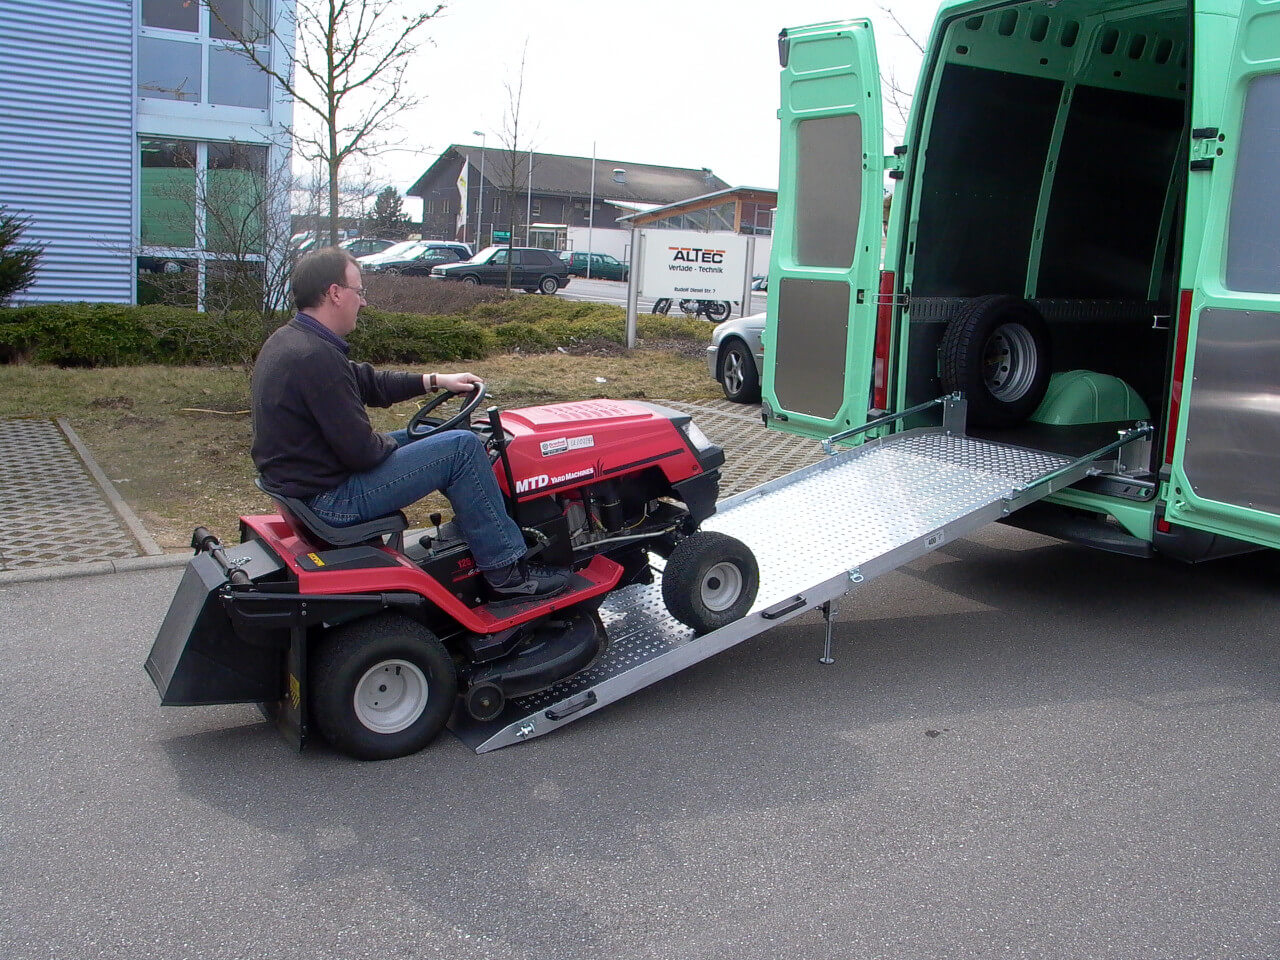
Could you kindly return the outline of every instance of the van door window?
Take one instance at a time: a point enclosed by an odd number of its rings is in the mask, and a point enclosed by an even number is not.
[[[1253,79],[1246,96],[1228,226],[1226,265],[1226,285],[1231,289],[1264,293],[1280,293],[1280,179],[1275,174],[1280,168],[1280,75],[1272,74]]]
[[[847,268],[852,264],[857,243],[862,189],[862,124],[860,115],[848,114],[801,121],[798,125],[796,188],[795,255],[798,263],[805,266]]]

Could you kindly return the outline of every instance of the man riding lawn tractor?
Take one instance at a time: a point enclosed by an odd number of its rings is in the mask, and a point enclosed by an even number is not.
[[[355,330],[359,309],[365,302],[359,265],[346,251],[329,247],[303,256],[291,280],[298,316],[267,338],[256,363],[252,385],[254,434],[252,456],[266,493],[303,499],[317,516],[336,527],[346,527],[393,513],[439,489],[455,508],[455,518],[495,601],[554,595],[566,588],[569,572],[524,562],[525,548],[520,531],[506,513],[483,443],[471,432],[455,430],[416,438],[401,430],[388,435],[373,430],[364,406],[387,406],[439,389],[463,394],[482,384],[473,373],[423,374],[375,371],[370,364],[350,361],[345,336]]]
[[[738,539],[699,528],[716,510],[722,452],[684,414],[652,403],[600,399],[488,413],[486,422],[469,422],[486,393],[474,374],[387,373],[347,359],[346,343],[364,299],[358,266],[340,250],[321,250],[302,258],[293,281],[299,314],[267,339],[253,376],[254,456],[261,488],[281,506],[279,515],[241,517],[241,545],[225,547],[202,526],[192,535],[195,551],[145,666],[166,705],[255,702],[299,748],[314,724],[337,749],[362,759],[397,758],[423,748],[450,721],[456,731],[509,725],[529,710],[529,699],[605,662],[610,640],[600,608],[615,590],[653,582],[661,569],[661,601],[681,630],[711,635],[750,611],[760,582],[755,557]],[[433,390],[445,391],[416,412],[405,429],[386,435],[373,431],[364,406],[387,406]],[[456,518],[408,537],[402,508],[438,489],[451,500]],[[430,416],[442,402],[466,394],[462,409],[446,420]]]

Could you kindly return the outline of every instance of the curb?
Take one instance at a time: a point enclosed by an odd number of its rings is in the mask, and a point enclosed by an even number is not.
[[[145,556],[59,565],[48,565],[0,572],[0,586],[38,581],[63,580],[91,576],[184,566],[190,558],[190,553]]]
[[[121,520],[147,556],[156,556],[163,555],[163,551],[147,532],[139,519],[125,503],[109,479],[97,464],[88,450],[65,418],[56,418],[55,422],[73,448],[92,477],[98,485],[109,505]]]

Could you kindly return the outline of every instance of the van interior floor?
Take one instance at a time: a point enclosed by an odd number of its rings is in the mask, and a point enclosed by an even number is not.
[[[1134,421],[1119,421],[1067,426],[1028,422],[1012,427],[998,428],[970,427],[966,430],[969,436],[997,443],[1075,458],[1079,458],[1116,440],[1119,433],[1134,426]]]

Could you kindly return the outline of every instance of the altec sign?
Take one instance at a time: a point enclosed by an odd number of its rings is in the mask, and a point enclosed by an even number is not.
[[[748,238],[728,233],[704,233],[688,231],[646,230],[641,233],[644,248],[640,295],[646,296],[736,300],[742,296],[748,248]]]

